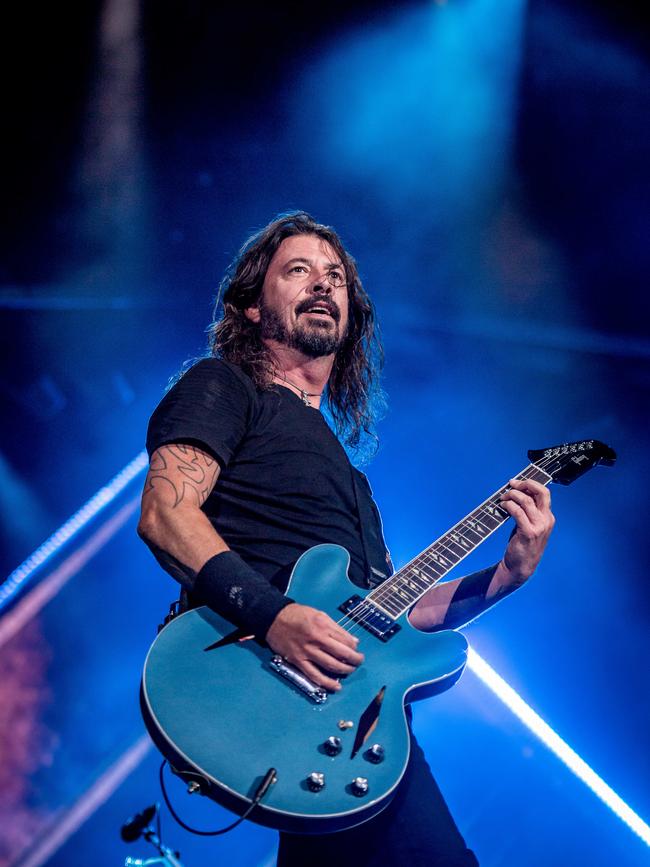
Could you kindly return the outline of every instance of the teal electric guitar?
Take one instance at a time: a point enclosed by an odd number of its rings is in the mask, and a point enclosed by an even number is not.
[[[461,633],[449,630],[426,634],[411,627],[407,618],[410,608],[454,567],[508,519],[507,513],[498,506],[505,485],[400,570],[369,593],[360,589],[347,579],[348,552],[338,545],[322,544],[307,550],[296,563],[290,581],[290,594],[297,602],[319,608],[360,638],[365,662],[344,680],[343,690],[330,695],[269,648],[253,640],[242,640],[242,633],[206,606],[191,610],[172,620],[158,635],[145,661],[141,690],[142,712],[150,735],[175,772],[190,785],[227,808],[262,825],[293,832],[318,833],[338,831],[364,822],[387,807],[405,770],[409,755],[409,739],[404,704],[446,690],[459,679],[466,663],[467,642]],[[584,441],[527,453],[531,462],[516,478],[568,484],[598,464],[614,465],[615,452],[598,441]]]

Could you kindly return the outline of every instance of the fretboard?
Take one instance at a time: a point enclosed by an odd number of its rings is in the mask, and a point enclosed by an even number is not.
[[[382,609],[392,618],[396,619],[405,613],[452,569],[511,517],[499,504],[502,495],[511,488],[505,484],[447,532],[368,595],[366,599]],[[547,486],[553,478],[535,464],[531,464],[515,477],[520,480],[531,479]]]

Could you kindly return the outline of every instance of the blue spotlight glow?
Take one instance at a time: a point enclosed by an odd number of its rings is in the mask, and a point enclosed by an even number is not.
[[[51,558],[71,539],[122,492],[132,480],[138,476],[148,465],[148,454],[143,450],[112,479],[92,497],[22,563],[12,571],[0,588],[0,612],[4,608],[41,566]]]
[[[335,170],[338,181],[370,183],[375,194],[388,196],[393,206],[412,207],[414,194],[420,207],[433,208],[448,214],[450,205],[460,205],[500,186],[504,164],[510,150],[526,5],[525,0],[476,0],[437,8],[424,4],[411,7],[395,4],[389,15],[380,16],[332,42],[307,72],[294,93],[296,135],[309,141],[310,159],[315,156]],[[309,128],[311,113],[303,109],[307,103],[321,120],[318,137]],[[341,119],[340,103],[331,94],[345,92],[345,123]]]
[[[584,783],[635,833],[650,847],[650,827],[591,768],[514,690],[479,654],[470,649],[468,659],[468,666],[479,678],[508,708],[517,717]]]

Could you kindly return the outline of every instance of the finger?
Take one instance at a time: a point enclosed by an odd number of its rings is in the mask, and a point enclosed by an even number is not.
[[[310,661],[318,665],[319,668],[327,672],[339,675],[347,675],[352,673],[357,666],[348,664],[337,658],[331,654],[317,648],[312,648],[308,650]]]
[[[336,692],[341,689],[341,685],[336,679],[329,677],[324,673],[314,664],[307,660],[302,660],[298,663],[298,667],[315,683],[332,692]]]
[[[320,643],[320,649],[329,654],[335,658],[355,667],[359,665],[363,662],[364,658],[363,654],[338,641],[335,636],[325,636]]]
[[[315,631],[322,635],[332,635],[336,640],[353,649],[356,648],[359,639],[351,634],[336,622],[326,613],[317,609],[311,609],[315,616],[312,622],[312,626],[315,627]]]
[[[516,490],[511,490],[501,497],[500,505],[509,502],[513,502],[522,508],[531,524],[539,523],[541,518],[541,514],[533,498],[524,492]]]
[[[537,506],[541,509],[550,508],[551,500],[551,496],[549,488],[534,480],[530,479],[517,480],[519,479],[512,479],[508,482],[511,488],[523,491],[533,497]]]
[[[500,506],[516,521],[517,527],[524,535],[530,537],[534,535],[534,529],[524,509],[513,500],[509,500],[500,502]]]
[[[345,646],[354,650],[357,646],[359,642],[359,638],[353,635],[326,615],[328,622],[326,632]]]

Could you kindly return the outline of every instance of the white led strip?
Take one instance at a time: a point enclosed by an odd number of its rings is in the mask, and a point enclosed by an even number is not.
[[[650,827],[605,782],[516,692],[481,656],[470,648],[468,658],[468,666],[479,678],[523,723],[534,734],[633,831],[650,847]]]
[[[19,591],[36,571],[121,493],[133,479],[137,477],[148,465],[148,454],[143,450],[109,482],[104,486],[76,512],[54,533],[31,554],[25,561],[12,571],[0,588],[0,612]]]

